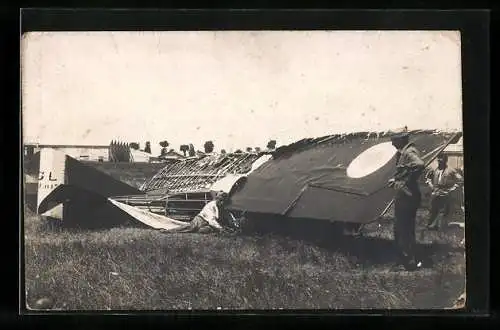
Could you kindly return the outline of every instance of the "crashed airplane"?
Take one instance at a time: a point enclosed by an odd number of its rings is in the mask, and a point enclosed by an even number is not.
[[[235,211],[244,211],[250,213],[271,214],[290,218],[313,219],[349,223],[364,224],[375,220],[386,211],[394,193],[387,185],[388,180],[394,175],[397,150],[392,145],[389,133],[354,133],[343,135],[335,135],[314,139],[305,139],[277,149],[273,154],[273,158],[249,175],[244,185],[232,194],[228,208]],[[460,133],[443,133],[436,131],[420,131],[410,131],[411,140],[421,152],[424,162],[428,163],[450,143],[456,143],[460,137]]]
[[[223,155],[215,154],[178,161],[166,166],[138,189],[116,179],[92,166],[81,162],[55,149],[42,149],[39,153],[38,165],[39,169],[36,209],[36,213],[53,220],[58,220],[66,227],[100,228],[131,224],[140,224],[159,229],[169,229],[184,224],[181,220],[189,220],[211,200],[215,191],[225,191],[229,193],[241,178],[249,174],[270,157],[269,155],[248,153]]]
[[[63,221],[64,225],[72,227],[107,227],[134,223],[160,229],[175,228],[194,216],[213,196],[213,192],[222,190],[229,193],[230,199],[228,209],[233,212],[276,215],[291,218],[301,218],[360,224],[372,222],[386,211],[393,195],[393,190],[387,187],[387,182],[395,170],[396,149],[391,145],[389,133],[355,133],[311,139],[306,139],[279,148],[272,153],[209,155],[199,158],[181,160],[166,166],[138,189],[117,180],[91,166],[80,162],[54,149],[47,149],[40,152],[40,174],[38,184],[37,213]],[[462,134],[420,130],[410,132],[411,139],[422,153],[424,161],[429,161],[448,145],[457,141]]]
[[[53,149],[42,149],[39,154],[39,169],[36,212],[41,215],[53,219],[64,220],[64,225],[68,227],[78,227],[83,224],[87,227],[110,227],[122,224],[132,219],[118,209],[108,200],[109,196],[116,194],[141,194],[141,191],[89,166],[82,163],[60,151]]]

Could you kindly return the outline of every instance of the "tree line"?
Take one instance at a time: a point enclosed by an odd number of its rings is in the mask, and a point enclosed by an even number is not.
[[[184,156],[189,156],[191,157],[197,155],[193,144],[191,143],[180,145],[179,150]],[[175,150],[171,148],[168,148],[170,144],[166,139],[158,143],[161,147],[160,156],[164,156],[169,152],[175,152]],[[215,148],[213,141],[209,140],[203,144],[204,149],[204,153],[212,153]],[[266,150],[273,150],[276,148],[277,140],[269,140],[266,146]],[[246,147],[246,152],[251,152],[253,151],[258,153],[262,151],[261,147]],[[130,148],[136,150],[140,150],[140,144],[137,142],[129,143]],[[149,140],[145,144],[144,152],[151,154],[151,145]],[[243,153],[243,149],[238,149],[233,152],[236,153]],[[223,154],[227,153],[225,149],[221,149],[220,152]]]

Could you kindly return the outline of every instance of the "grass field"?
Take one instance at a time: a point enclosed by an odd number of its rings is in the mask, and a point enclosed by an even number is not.
[[[243,309],[380,308],[442,308],[450,306],[463,291],[465,283],[465,265],[463,248],[458,245],[464,234],[460,229],[450,230],[443,236],[426,233],[420,239],[419,252],[424,261],[424,268],[415,272],[391,272],[390,267],[394,259],[390,221],[379,227],[368,228],[368,236],[359,238],[322,230],[323,237],[301,239],[290,233],[259,234],[232,236],[189,234],[163,234],[154,230],[133,228],[117,228],[99,231],[73,232],[47,229],[40,218],[27,211],[25,219],[25,276],[27,305],[34,310],[38,299],[45,298],[45,308],[64,310],[113,310],[230,309]],[[423,215],[419,214],[419,232]]]

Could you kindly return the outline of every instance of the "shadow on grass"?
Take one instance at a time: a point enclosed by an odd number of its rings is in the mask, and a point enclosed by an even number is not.
[[[42,298],[51,298],[54,308],[67,310],[118,309],[155,309],[214,308],[218,306],[233,308],[431,308],[450,305],[464,286],[464,267],[457,261],[439,257],[450,247],[439,243],[418,246],[434,262],[433,269],[415,272],[389,272],[386,266],[394,261],[396,257],[389,226],[383,226],[375,234],[382,237],[353,237],[344,233],[345,226],[322,221],[279,219],[260,216],[253,222],[253,232],[246,230],[243,237],[194,234],[175,234],[167,236],[151,230],[119,229],[97,231],[89,230],[75,236],[71,230],[64,230],[63,234],[30,235],[25,249],[27,302],[32,306]],[[34,222],[38,217],[29,218]]]
[[[335,223],[324,221],[308,219],[286,219],[282,217],[258,215],[250,215],[243,235],[264,235],[268,233],[284,236],[294,240],[301,240],[333,252],[338,252],[349,256],[358,264],[365,266],[372,266],[395,263],[398,259],[398,255],[394,240],[390,238],[369,236],[357,236],[348,233],[353,229],[349,224]],[[441,259],[452,253],[464,251],[448,244],[435,241],[431,243],[418,243],[415,248],[415,253],[418,260],[422,262],[422,268],[431,268]]]
[[[349,228],[349,224],[333,223],[326,221],[307,219],[293,219],[274,216],[256,214],[248,216],[242,236],[265,236],[274,235],[284,237],[293,245],[293,241],[301,241],[313,245],[331,252],[337,252],[350,258],[354,263],[364,267],[377,267],[395,263],[398,259],[397,249],[392,238],[392,225],[385,223],[380,229],[375,229],[363,236],[354,236],[348,232],[354,228]],[[448,255],[458,252],[463,253],[462,249],[455,248],[450,244],[446,244],[433,239],[434,243],[416,244],[416,256],[422,263],[422,268],[432,268],[446,260]],[[53,232],[65,231],[71,233],[85,232],[89,229],[73,228],[62,228],[57,221],[43,221],[39,222],[42,231]],[[129,223],[123,227],[146,228],[136,223]]]

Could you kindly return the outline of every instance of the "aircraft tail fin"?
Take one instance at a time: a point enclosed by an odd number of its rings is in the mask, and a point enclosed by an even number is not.
[[[66,156],[63,152],[50,148],[45,148],[40,151],[40,163],[38,181],[37,208],[37,212],[38,214],[38,209],[43,200],[55,189],[60,185],[65,183],[66,179]],[[49,210],[57,206],[56,204],[47,208]],[[62,212],[62,206],[60,211]]]

